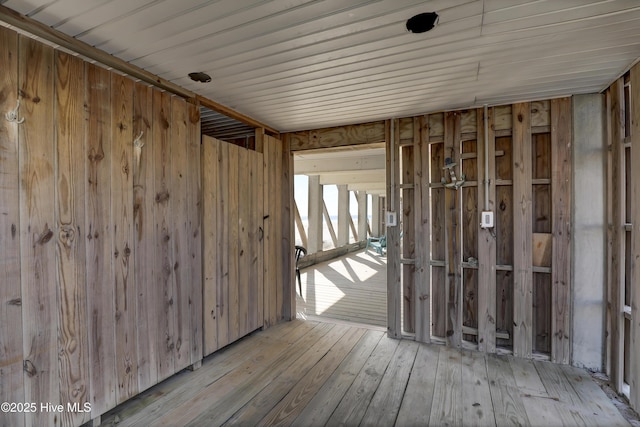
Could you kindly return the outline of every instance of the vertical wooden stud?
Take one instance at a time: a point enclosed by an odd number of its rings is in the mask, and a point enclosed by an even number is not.
[[[406,145],[401,147],[402,181],[403,186],[402,191],[402,224],[403,230],[402,239],[402,257],[405,259],[415,260],[415,234],[416,224],[414,188],[408,188],[409,185],[415,185],[414,177],[415,173],[414,167],[415,157],[419,156],[414,148],[415,146],[415,137],[420,138],[419,121],[413,120],[413,124],[417,124],[413,129],[414,141],[414,145]],[[402,292],[403,332],[414,333],[415,329],[415,264],[402,264]]]
[[[430,251],[429,238],[431,229],[430,218],[429,192],[430,170],[429,141],[429,127],[428,116],[421,116],[414,119],[414,182],[415,186],[414,195],[414,202],[416,224],[415,229],[415,295],[414,299],[415,309],[415,341],[429,343],[431,340],[431,317],[430,308],[431,302],[430,281]]]
[[[553,238],[552,257],[553,261],[552,270],[552,351],[551,358],[553,362],[565,364],[570,363],[571,295],[571,269],[567,267],[571,265],[571,237],[572,141],[571,98],[551,99],[551,117],[552,201],[552,220]]]
[[[283,265],[283,275],[282,277],[284,289],[283,299],[283,320],[290,320],[295,317],[296,309],[296,303],[295,299],[296,295],[295,285],[294,241],[295,243],[293,224],[293,155],[290,149],[290,141],[287,136],[281,141],[282,151],[282,191],[282,213],[281,224],[282,236],[281,241]]]
[[[229,219],[227,223],[229,230],[228,250],[229,254],[228,293],[228,319],[229,341],[233,343],[240,335],[239,328],[240,328],[238,307],[239,309],[239,268],[246,268],[239,265],[239,253],[240,249],[239,242],[239,181],[239,166],[240,148],[231,144],[229,147],[228,158],[229,169],[228,180],[229,189],[228,193],[229,211]]]
[[[495,353],[496,349],[496,244],[495,229],[479,229],[478,261],[479,265],[478,278],[478,349],[483,352]],[[485,159],[485,152],[488,157],[489,179],[489,199],[488,204],[489,210],[495,212],[496,207],[495,200],[495,134],[493,128],[493,108],[487,109],[488,116],[484,118],[484,110],[478,109],[477,114],[477,126],[478,190],[478,210],[484,210],[485,204]],[[484,119],[488,122],[488,140],[484,140]]]
[[[400,256],[399,245],[400,235],[399,226],[387,226],[386,230],[387,240],[387,332],[389,337],[396,338],[401,337],[400,274]],[[394,119],[393,133],[390,119],[385,122],[386,160],[386,181],[387,185],[386,198],[388,202],[387,210],[398,211],[400,199],[399,182],[399,121]]]
[[[207,312],[207,316],[212,317],[217,328],[217,343],[213,348],[220,348],[230,343],[229,332],[229,312],[230,308],[229,293],[230,282],[229,277],[229,226],[230,222],[229,181],[230,170],[228,161],[229,157],[230,144],[215,140],[214,142],[217,148],[217,155],[213,154],[216,163],[217,179],[217,193],[214,198],[214,203],[217,196],[217,203],[213,208],[214,212],[217,208],[216,229],[216,248],[209,262],[219,265],[216,278],[216,287],[212,289],[216,293],[215,302]]]
[[[203,263],[203,326],[204,356],[209,355],[218,348],[218,322],[217,305],[218,287],[220,283],[220,277],[222,257],[218,249],[221,244],[218,229],[219,211],[222,200],[217,199],[219,195],[218,178],[218,145],[210,137],[204,136],[203,139],[201,160],[202,168],[203,213],[207,215],[207,221],[203,221],[203,241],[202,245]]]
[[[532,206],[531,183],[532,176],[531,153],[531,129],[530,124],[531,116],[529,103],[519,103],[513,105],[512,115],[513,123],[513,189],[514,209],[513,244],[514,256],[514,353],[517,357],[530,358],[532,353],[532,305],[533,301],[532,244]]]

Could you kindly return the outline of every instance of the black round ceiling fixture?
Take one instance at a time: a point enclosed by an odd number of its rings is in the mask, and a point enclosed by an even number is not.
[[[203,72],[193,72],[188,74],[189,78],[190,78],[194,81],[198,82],[205,83],[211,82],[211,77],[207,74]]]
[[[414,16],[407,20],[406,27],[409,32],[416,33],[423,33],[433,29],[437,22],[439,17],[436,12],[426,12]]]

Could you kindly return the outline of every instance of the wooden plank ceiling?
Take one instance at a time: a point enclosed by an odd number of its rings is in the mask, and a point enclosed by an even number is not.
[[[230,107],[284,132],[414,115],[434,111],[545,98],[601,91],[640,57],[640,2],[634,0],[249,0],[0,0],[1,4],[215,101]],[[437,11],[440,21],[432,31],[422,34],[408,33],[404,22],[416,13]],[[199,70],[212,76],[211,83],[193,83],[186,75]]]

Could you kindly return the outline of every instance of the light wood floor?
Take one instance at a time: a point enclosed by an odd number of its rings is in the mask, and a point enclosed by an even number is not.
[[[312,266],[301,271],[302,296],[298,295],[296,300],[298,317],[305,319],[313,319],[317,316],[348,321],[356,323],[378,326],[386,328],[387,321],[386,258],[379,255],[372,251],[367,253],[363,250],[330,261]]]
[[[120,426],[181,425],[204,426],[231,425],[355,426],[473,425],[505,426],[510,425],[598,425],[602,426],[629,425],[598,386],[585,371],[570,367],[447,348],[443,346],[419,344],[413,341],[388,339],[382,331],[342,324],[295,320],[255,333],[207,358],[199,370],[182,372],[103,417],[103,424]]]

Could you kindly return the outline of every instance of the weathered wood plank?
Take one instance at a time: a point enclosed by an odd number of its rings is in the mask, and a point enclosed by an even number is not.
[[[552,304],[552,325],[551,360],[558,363],[568,364],[570,360],[571,300],[571,269],[565,267],[571,264],[571,227],[572,149],[572,116],[571,97],[551,100],[551,137],[552,185],[551,194],[552,200],[553,256],[552,275],[551,280],[553,289]]]
[[[179,371],[191,364],[190,350],[191,328],[190,300],[191,294],[191,269],[189,251],[188,203],[187,194],[194,189],[188,187],[188,141],[187,124],[189,120],[188,105],[184,100],[178,97],[171,97],[171,129],[170,133],[171,149],[171,169],[170,192],[172,201],[170,215],[170,226],[172,231],[171,248],[173,263],[174,296],[173,303],[175,309],[174,370]]]
[[[555,408],[562,425],[599,425],[593,421],[593,410],[581,407],[580,399],[576,392],[563,373],[561,366],[553,363],[535,361],[534,365],[542,383],[547,391],[549,398],[556,402]]]
[[[550,101],[548,100],[544,100],[540,101],[531,101],[531,124],[532,128],[546,126],[551,126]]]
[[[514,355],[519,357],[530,358],[532,353],[533,280],[532,265],[532,199],[531,190],[532,168],[531,160],[530,103],[513,104],[513,187],[514,211],[513,215],[514,287]]]
[[[414,192],[414,203],[416,223],[415,232],[415,297],[414,301],[415,319],[415,341],[429,343],[431,338],[431,269],[429,265],[430,257],[430,246],[425,236],[430,236],[431,227],[430,220],[430,201],[429,192],[430,172],[429,137],[428,116],[422,116],[414,120],[414,127],[416,131],[414,135],[414,150],[416,154],[414,160],[414,181],[416,185]]]
[[[445,215],[446,266],[447,271],[446,288],[447,324],[446,330],[447,342],[449,346],[460,347],[462,340],[462,323],[460,250],[461,234],[459,221],[460,205],[460,195],[456,189],[445,189],[444,195]],[[456,112],[445,112],[444,154],[446,163],[448,157],[456,165],[454,170],[457,178],[461,179],[460,166],[460,114]]]
[[[116,356],[114,321],[115,299],[111,267],[112,252],[110,219],[111,167],[111,106],[110,72],[94,65],[86,65],[87,116],[88,120],[85,143],[86,162],[86,224],[87,294],[88,326],[90,342],[91,391],[92,417],[97,417],[115,405],[117,381],[115,360]]]
[[[253,183],[249,174],[250,168],[250,159],[248,150],[242,149],[238,151],[238,165],[233,172],[237,174],[238,184],[237,190],[238,194],[238,207],[237,211],[238,217],[238,241],[237,257],[238,273],[236,286],[237,290],[238,305],[233,308],[237,311],[238,331],[238,337],[243,336],[249,332],[249,289],[250,253],[250,244],[249,237],[250,225],[249,223],[250,213],[248,209],[250,202],[250,193]],[[234,190],[234,188],[230,188],[230,192]],[[230,295],[234,295],[233,291]]]
[[[401,340],[385,372],[366,412],[361,422],[362,425],[377,425],[386,426],[393,425],[396,420],[405,392],[418,350],[420,344],[407,340]]]
[[[158,298],[154,280],[156,266],[155,257],[153,212],[154,208],[154,147],[152,134],[153,104],[153,90],[150,86],[137,82],[134,87],[133,130],[134,139],[140,137],[137,147],[133,147],[133,213],[134,229],[133,252],[134,276],[137,299],[136,307],[137,313],[137,350],[138,388],[142,391],[157,383],[157,349],[155,344],[156,332],[156,303]]]
[[[190,355],[192,364],[201,360],[203,356],[203,309],[202,302],[203,290],[202,267],[202,191],[201,162],[200,158],[201,152],[200,115],[199,105],[188,104],[187,141],[187,186],[189,190],[187,194],[188,218],[188,266],[190,270],[189,299],[190,327],[191,331],[190,342],[191,346]]]
[[[171,190],[171,170],[172,148],[170,141],[171,129],[171,99],[170,94],[153,91],[153,110],[154,178],[154,226],[156,267],[155,272],[156,291],[158,296],[156,300],[156,334],[158,382],[174,374],[175,358],[175,342],[177,334],[175,327],[176,308],[174,303],[175,299],[175,282],[173,278],[173,271],[174,262],[171,249],[173,234],[170,212],[173,206]]]
[[[229,229],[228,240],[229,265],[228,276],[228,303],[227,308],[229,343],[237,340],[240,336],[240,320],[239,316],[240,300],[239,283],[240,277],[239,270],[247,267],[239,265],[239,258],[240,246],[239,217],[240,213],[239,208],[239,187],[240,148],[230,144],[227,161],[229,165],[229,172],[227,180],[228,186],[229,219],[226,225]]]
[[[403,230],[402,247],[402,257],[406,259],[410,259],[414,260],[416,255],[415,250],[416,238],[415,234],[416,226],[414,188],[402,188],[402,214],[403,218],[402,223]],[[402,267],[402,295],[403,331],[410,333],[415,332],[415,265],[405,264]],[[402,184],[414,185],[414,146],[400,146],[402,172]],[[414,131],[419,135],[419,128]]]
[[[282,274],[283,298],[283,308],[282,316],[283,320],[289,320],[295,317],[296,310],[295,305],[296,289],[295,291],[295,270],[294,253],[293,249],[295,240],[293,226],[293,197],[294,193],[293,184],[294,179],[293,164],[293,155],[291,151],[289,138],[284,138],[281,143],[282,151],[281,160],[282,164],[281,175],[281,207],[282,211],[281,224],[281,240],[282,262],[283,270]]]
[[[0,288],[0,358],[3,367],[0,373],[0,402],[23,402],[25,398],[23,372],[23,344],[21,270],[20,187],[20,174],[18,129],[20,124],[0,119],[0,275],[3,279],[3,284]],[[0,101],[4,108],[15,108],[18,98],[18,37],[16,32],[0,26],[0,61],[3,65],[3,71],[0,75]],[[3,424],[19,426],[24,425],[24,413],[3,413]]]
[[[430,138],[437,137],[444,137],[444,113],[436,113],[428,115],[429,125],[429,134]]]
[[[255,232],[257,233],[256,242],[257,242],[256,253],[257,261],[256,266],[257,293],[256,298],[257,312],[256,327],[264,327],[265,311],[264,298],[265,278],[264,274],[265,264],[265,243],[265,222],[264,217],[265,213],[264,198],[265,183],[264,178],[264,155],[261,151],[259,156],[255,156],[254,172],[255,178],[259,185],[255,190],[255,206],[253,213],[255,217],[254,222]]]
[[[218,143],[211,138],[204,135],[203,139],[201,159],[203,176],[202,181],[202,209],[208,220],[203,222],[203,234],[202,250],[203,258],[203,336],[204,356],[209,355],[218,348],[218,325],[219,319],[217,305],[218,288],[221,283],[221,269],[222,257],[218,250],[220,237],[218,225],[219,219],[219,212],[222,202],[219,198],[221,194],[218,185]]]
[[[291,151],[296,151],[312,149],[336,147],[341,146],[367,144],[384,142],[384,121],[370,123],[319,129],[310,131],[298,132],[287,134],[290,139],[291,147]]]
[[[283,145],[281,141],[274,138],[273,141],[275,147],[273,160],[274,164],[274,177],[272,191],[274,197],[272,206],[276,207],[272,211],[274,215],[274,250],[277,260],[275,264],[276,278],[274,285],[276,300],[275,322],[278,323],[284,319],[285,289],[290,289],[291,284],[284,283],[285,273],[286,267],[284,263],[285,258],[293,253],[290,247],[285,249],[283,246],[283,231],[284,227],[283,223],[284,215],[283,186],[284,180],[283,149]],[[273,191],[273,189],[280,189],[280,191]]]
[[[636,355],[632,359],[630,368],[631,376],[631,389],[630,398],[632,406],[636,411],[640,410],[640,359],[637,355],[640,353],[640,233],[636,228],[632,233],[632,252],[631,257],[632,261],[630,299],[632,310],[631,316],[632,320],[630,333],[631,343],[630,354]],[[640,165],[640,68],[636,65],[631,70],[630,78],[631,90],[630,97],[632,101],[630,116],[631,120],[631,165]],[[632,220],[632,224],[640,224],[640,169],[636,166],[632,171],[631,186]]]
[[[217,157],[215,157],[217,174],[217,210],[216,227],[217,232],[216,239],[216,250],[210,262],[218,263],[217,282],[217,294],[215,298],[216,304],[211,308],[213,319],[217,320],[217,343],[214,348],[220,348],[230,343],[229,332],[229,312],[230,308],[229,293],[230,284],[229,279],[229,232],[230,210],[229,176],[231,172],[228,161],[230,145],[221,141],[216,140],[217,152]],[[216,210],[215,205],[212,210]]]
[[[624,80],[622,77],[613,83],[609,90],[608,117],[610,132],[610,161],[611,167],[609,175],[610,187],[609,206],[611,206],[611,215],[608,219],[608,224],[611,231],[611,246],[609,250],[609,263],[610,279],[609,296],[611,329],[609,335],[611,336],[610,355],[609,359],[611,364],[610,375],[612,384],[618,392],[622,392],[623,378],[623,353],[622,349],[624,325],[623,312],[623,302],[621,298],[621,288],[624,276],[624,234],[625,212],[622,207],[624,175],[624,151],[623,147],[624,131]]]
[[[412,374],[409,378],[401,405],[396,420],[395,425],[399,426],[422,425],[428,425],[435,391],[436,373],[436,369],[433,369],[433,365],[438,359],[439,347],[431,345],[420,345],[418,349],[412,369]],[[420,373],[419,375],[413,374],[413,372]]]
[[[431,226],[431,261],[444,261],[447,255],[445,231],[445,209],[444,200],[445,188],[431,188],[431,201],[432,205],[431,210],[432,217]],[[431,303],[432,313],[432,335],[444,338],[446,334],[446,269],[441,267],[432,267],[432,299]],[[444,143],[434,143],[430,145],[431,178],[430,179],[431,185],[440,184],[443,176],[444,154]],[[430,127],[432,122],[431,114],[429,119]],[[432,137],[430,129],[430,138]]]
[[[446,347],[440,347],[439,355],[437,364],[435,382],[435,388],[438,392],[434,393],[430,414],[429,425],[462,425],[463,416],[462,405],[462,368],[461,355],[457,349]]]
[[[356,348],[352,350],[327,380],[322,387],[313,397],[293,421],[292,425],[304,424],[313,425],[325,425],[328,420],[335,409],[340,403],[351,384],[351,382],[359,373],[374,349],[383,337],[382,332],[369,330],[359,342]]]
[[[363,367],[353,381],[347,392],[344,395],[340,403],[333,412],[326,425],[359,425],[365,414],[373,396],[381,381],[385,372],[400,341],[387,338],[382,338]]]
[[[400,260],[400,233],[399,226],[387,226],[386,234],[387,238],[387,326],[388,336],[397,338],[401,336],[401,308],[400,283],[401,279]],[[387,120],[385,128],[386,152],[386,200],[388,201],[387,210],[397,212],[400,207],[399,173],[400,175],[399,130],[396,119],[393,123]]]
[[[274,309],[271,304],[271,297],[273,285],[275,278],[272,262],[275,262],[275,254],[273,253],[272,236],[272,229],[271,225],[273,220],[270,218],[272,209],[271,197],[270,197],[272,185],[271,168],[272,146],[273,144],[269,136],[265,136],[264,140],[263,155],[263,218],[264,240],[263,238],[264,257],[263,272],[263,302],[264,327],[267,328],[272,325],[272,319],[271,314]]]
[[[74,404],[80,407],[89,401],[90,380],[89,367],[89,339],[87,325],[85,274],[85,240],[83,235],[85,228],[84,168],[80,167],[84,164],[84,101],[85,97],[84,64],[80,59],[61,52],[55,52],[56,77],[54,90],[56,94],[55,116],[56,128],[56,161],[58,166],[56,173],[56,211],[57,225],[59,230],[57,243],[59,296],[58,327],[58,361],[60,380],[60,401],[63,405]],[[61,413],[61,424],[66,425],[81,424],[90,420],[90,413],[68,411]]]
[[[463,425],[486,426],[495,426],[496,422],[487,370],[486,356],[478,352],[466,351],[462,351],[462,376],[465,385],[462,388],[462,421]]]
[[[525,408],[519,393],[512,369],[506,356],[487,355],[487,371],[492,400],[494,403],[494,412],[496,425],[530,425]]]
[[[480,228],[478,238],[478,291],[477,296],[478,306],[478,349],[483,352],[494,353],[496,349],[496,238],[494,230]],[[494,220],[497,220],[496,205],[495,166],[496,161],[495,152],[495,136],[493,128],[493,118],[494,108],[487,109],[487,117],[484,117],[484,110],[477,110],[477,135],[478,181],[485,184],[478,187],[478,207],[483,210],[487,208],[494,213]],[[486,142],[484,133],[485,120],[487,121],[488,133]],[[485,200],[485,185],[489,185],[488,194],[488,200]],[[485,182],[486,173],[485,164],[487,162],[489,182]]]
[[[475,139],[461,142],[462,153],[461,157],[462,171],[465,175],[467,186],[460,188],[461,196],[461,234],[462,238],[461,245],[462,262],[470,262],[474,264],[479,257],[478,244],[480,217],[478,201],[478,193],[483,187],[479,185],[477,148],[478,144]],[[479,313],[478,308],[478,271],[474,268],[468,268],[462,267],[462,327],[470,327],[477,330]],[[463,335],[464,340],[478,343],[477,336],[469,335]]]
[[[111,85],[111,153],[111,212],[112,234],[112,259],[111,264],[115,297],[115,321],[116,369],[118,386],[116,390],[116,403],[120,403],[138,394],[137,351],[137,333],[136,298],[137,292],[134,279],[135,264],[131,254],[134,239],[133,186],[133,94],[133,80],[113,73]]]
[[[271,391],[270,396],[284,396],[258,424],[271,426],[282,425],[289,425],[298,415],[337,368],[351,350],[357,345],[366,331],[362,329],[352,328],[346,332],[317,363],[298,381],[294,387],[289,389],[285,381],[283,388],[276,393]],[[287,372],[292,373],[294,366],[293,364]],[[279,377],[284,380],[286,376]]]

